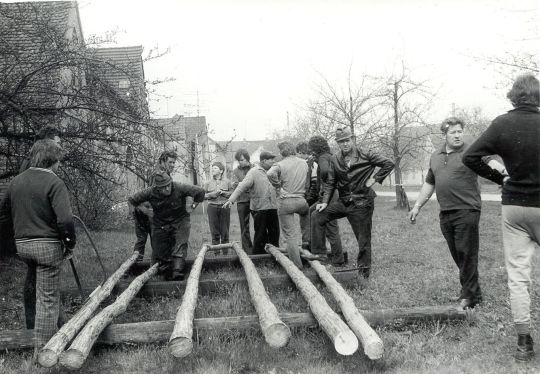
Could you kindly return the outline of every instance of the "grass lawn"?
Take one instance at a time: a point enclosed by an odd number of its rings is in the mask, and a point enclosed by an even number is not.
[[[168,373],[342,373],[540,373],[540,357],[527,364],[516,364],[511,356],[515,348],[516,338],[512,324],[502,251],[500,227],[500,203],[484,201],[481,221],[480,278],[485,300],[465,322],[421,323],[410,325],[391,324],[377,330],[385,345],[385,356],[377,362],[371,361],[360,351],[348,357],[337,355],[326,335],[319,328],[296,328],[288,346],[278,350],[268,348],[259,330],[221,332],[195,331],[196,344],[193,353],[183,360],[174,360],[164,345],[153,344],[136,346],[128,345],[95,348],[83,367],[83,372],[96,373],[118,372],[125,373],[145,372]],[[439,228],[437,203],[431,201],[423,210],[415,226],[407,222],[404,212],[393,209],[395,203],[391,197],[379,197],[376,201],[373,228],[373,264],[372,275],[368,282],[358,280],[346,287],[360,309],[372,309],[447,304],[452,302],[459,293],[458,273]],[[21,290],[24,279],[25,265],[14,259],[0,264],[0,329],[16,329],[25,326]],[[199,296],[196,317],[255,314],[246,287],[223,287],[220,293]],[[181,300],[172,296],[150,299],[136,299],[115,323],[173,319]],[[130,255],[135,237],[131,230],[92,233],[108,269],[113,270]],[[75,252],[75,260],[83,285],[97,284],[99,280],[99,267],[83,233]],[[44,370],[32,365],[29,351],[0,353],[0,373],[62,372],[62,369]],[[280,312],[306,312],[307,304],[294,288],[269,289],[269,294]],[[210,236],[206,219],[198,209],[192,216],[190,255],[194,254]],[[539,342],[540,298],[537,282],[540,278],[538,255],[534,260],[532,298],[533,338]],[[348,222],[341,219],[342,239],[350,260],[356,258],[357,246]],[[226,268],[203,274],[204,277],[225,278],[240,275],[241,269]],[[234,207],[231,216],[231,239],[239,240],[238,221]],[[63,285],[75,286],[69,267],[65,263],[62,275]],[[260,269],[261,274],[281,272],[278,265],[267,265]],[[77,301],[66,300],[67,313],[73,313],[77,308]],[[337,310],[329,294],[321,288],[330,305]]]

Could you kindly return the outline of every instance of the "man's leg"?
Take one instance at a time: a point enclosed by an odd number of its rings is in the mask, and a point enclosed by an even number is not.
[[[220,244],[220,226],[219,207],[213,204],[208,204],[207,208],[207,212],[210,232],[211,234],[211,240],[213,245]]]
[[[305,248],[309,250],[309,246],[311,241],[310,216],[310,208],[307,202],[304,198],[295,198],[296,204],[297,205],[296,212],[300,217],[300,226],[302,241],[302,248]]]
[[[254,237],[253,241],[252,254],[265,254],[264,247],[268,241],[267,224],[267,217],[266,210],[260,210],[258,211],[252,211],[253,218],[254,222]]]
[[[338,220],[331,220],[326,225],[325,233],[327,238],[330,243],[332,260],[332,263],[337,264],[342,264],[347,261],[345,261],[339,230]]]
[[[311,216],[311,253],[319,255],[326,255],[326,226],[328,222],[347,216],[346,208],[340,200],[337,200],[332,202],[321,212],[314,210]]]
[[[151,229],[148,217],[144,214],[136,209],[133,215],[134,219],[135,228],[136,240],[133,250],[139,252],[139,256],[137,260],[139,261],[143,259],[145,251],[145,247],[147,240],[149,234]]]
[[[174,237],[174,231],[170,228],[152,226],[152,232],[151,239],[153,251],[152,256],[152,263],[159,263],[159,273],[165,276],[165,278],[169,278],[171,270],[171,254],[172,248],[175,242]]]
[[[278,212],[280,225],[284,240],[286,241],[286,246],[289,257],[290,260],[294,262],[297,267],[301,269],[303,267],[300,256],[298,237],[295,235],[298,229],[295,220],[295,216],[294,216],[296,205],[293,198],[278,199]]]
[[[23,290],[24,308],[25,312],[26,328],[29,329],[34,329],[35,324],[36,310],[36,276],[37,278],[36,269],[37,265],[35,261],[29,260],[25,260],[27,267],[27,272]]]
[[[353,203],[347,207],[347,218],[357,239],[359,250],[357,262],[360,274],[365,278],[370,277],[371,267],[371,240],[372,218],[374,207],[374,202],[371,198],[370,201],[365,202],[361,205],[356,205]]]
[[[250,201],[246,202],[241,202],[237,203],[237,210],[239,219],[241,234],[242,247],[246,253],[251,254],[253,245],[250,236],[250,227],[249,223],[250,219]]]
[[[229,243],[229,237],[230,217],[230,208],[222,208],[220,207],[220,231],[221,243]]]
[[[189,216],[182,219],[176,228],[175,235],[175,243],[173,246],[171,255],[173,262],[172,280],[180,280],[184,278],[185,260],[187,257],[189,238],[191,225]]]
[[[279,223],[279,219],[277,209],[270,209],[266,211],[267,236],[267,242],[277,247],[279,246],[280,228]]]

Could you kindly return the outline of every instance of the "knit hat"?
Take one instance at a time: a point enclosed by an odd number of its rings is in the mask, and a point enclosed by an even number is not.
[[[347,127],[343,127],[345,128],[337,128],[336,131],[335,136],[335,140],[338,142],[347,139],[352,138],[352,134],[350,129]]]
[[[156,187],[162,187],[166,186],[172,182],[172,180],[168,173],[164,172],[156,172],[153,176],[153,186]]]

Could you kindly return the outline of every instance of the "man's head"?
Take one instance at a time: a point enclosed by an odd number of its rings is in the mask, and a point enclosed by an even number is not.
[[[44,139],[36,141],[31,150],[30,157],[30,167],[45,168],[50,169],[56,171],[60,162],[62,158],[62,149],[54,140],[50,139]]]
[[[515,108],[522,105],[532,105],[538,107],[540,106],[540,84],[538,79],[532,74],[529,73],[518,76],[513,84],[512,89],[508,92],[507,97]]]
[[[174,169],[175,163],[178,156],[177,156],[176,152],[172,151],[165,151],[161,153],[161,154],[158,161],[161,167],[165,170],[170,174]]]
[[[444,135],[445,133],[445,138],[446,146],[451,149],[458,149],[463,146],[463,130],[465,125],[464,121],[456,117],[449,117],[442,122],[440,128]]]
[[[260,162],[260,166],[265,170],[269,170],[272,166],[274,164],[275,158],[276,156],[270,152],[266,151],[262,151],[259,156]]]
[[[36,139],[39,140],[48,139],[52,140],[59,145],[60,145],[61,139],[61,131],[55,127],[54,127],[50,125],[47,125],[42,128],[39,131],[36,136]]]
[[[281,155],[283,158],[293,155],[297,154],[296,153],[295,147],[293,143],[288,141],[283,141],[277,144],[277,145]]]
[[[341,127],[343,128],[338,128],[336,129],[335,138],[336,141],[341,150],[344,154],[348,154],[352,149],[353,145],[352,138],[353,137],[351,131],[348,127]]]
[[[212,165],[211,169],[211,173],[214,178],[221,178],[225,170],[225,169],[224,165],[220,162],[214,162]]]
[[[330,148],[326,139],[323,137],[319,135],[315,135],[310,138],[308,142],[308,145],[310,153],[314,155],[317,159],[321,154],[328,152],[330,152]]]
[[[234,158],[238,161],[239,168],[245,168],[250,167],[250,156],[247,150],[242,148],[241,148],[236,151]]]
[[[311,155],[309,149],[308,143],[304,141],[300,142],[296,145],[296,153],[298,156],[299,157],[305,160],[307,160],[310,156]]]
[[[167,172],[163,172],[162,171],[154,173],[153,178],[153,187],[160,195],[164,196],[168,196],[171,194],[172,190],[172,180],[170,176]]]

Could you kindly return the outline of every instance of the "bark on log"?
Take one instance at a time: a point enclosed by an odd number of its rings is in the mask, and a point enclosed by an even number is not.
[[[373,329],[369,325],[354,304],[354,300],[350,297],[342,286],[337,282],[323,265],[318,261],[310,261],[310,265],[317,273],[326,286],[330,291],[339,305],[345,319],[352,330],[359,339],[364,348],[364,352],[370,359],[375,360],[380,359],[384,352],[383,342]]]
[[[196,258],[189,275],[186,288],[183,297],[182,302],[177,312],[174,329],[170,337],[168,346],[170,352],[174,357],[181,358],[185,357],[191,353],[193,348],[193,343],[192,339],[193,333],[193,323],[194,315],[198,294],[199,279],[205,255],[209,247],[208,245],[204,245],[199,252]]]
[[[315,287],[294,264],[294,263],[285,256],[274,246],[267,244],[265,248],[267,252],[271,253],[287,272],[308,303],[313,314],[319,323],[321,327],[331,339],[337,352],[343,355],[352,355],[358,348],[358,340],[355,335],[350,329],[342,320],[339,315],[334,312],[326,302],[324,298]]]
[[[207,251],[212,251],[226,249],[231,249],[233,243],[225,243],[223,244],[207,245],[208,247]]]
[[[55,365],[58,361],[58,356],[72,340],[100,305],[111,293],[114,287],[126,272],[137,259],[138,252],[136,252],[127,260],[100,286],[91,294],[88,300],[70,320],[62,326],[59,330],[47,343],[39,353],[38,358],[38,362],[41,366],[49,368]]]
[[[93,345],[101,333],[110,323],[115,317],[125,312],[130,302],[135,296],[143,285],[153,276],[157,273],[158,267],[157,262],[148,270],[133,280],[129,287],[119,296],[115,302],[104,309],[91,320],[85,326],[75,339],[67,351],[61,353],[59,360],[61,365],[69,369],[77,369],[81,368],[89,353]]]
[[[254,265],[247,255],[238,243],[234,243],[233,247],[244,269],[252,301],[258,315],[261,329],[267,343],[274,348],[280,348],[286,346],[291,336],[291,332],[287,325],[280,320],[278,311],[266,292],[264,286]]]

